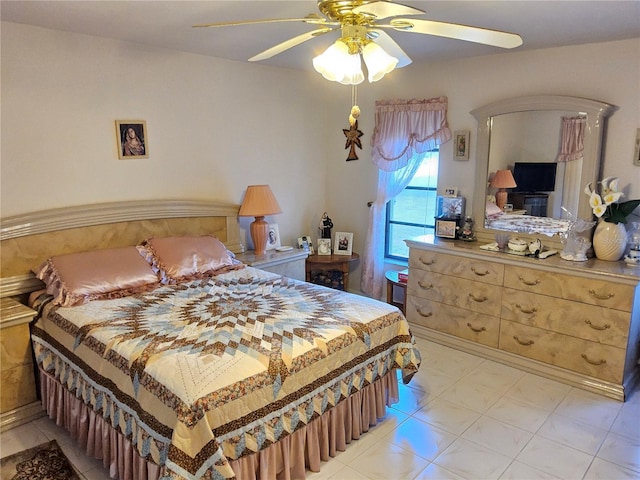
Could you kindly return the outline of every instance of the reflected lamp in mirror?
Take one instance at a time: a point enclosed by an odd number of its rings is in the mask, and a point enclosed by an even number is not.
[[[502,210],[507,200],[508,193],[505,189],[510,188],[515,188],[517,185],[511,171],[507,169],[508,170],[498,170],[495,174],[490,184],[491,187],[500,189],[495,194],[497,206]]]
[[[269,229],[269,224],[265,221],[264,216],[283,213],[273,193],[268,185],[248,185],[238,216],[244,216],[255,217],[255,219],[250,225],[250,234],[254,245],[255,255],[263,255],[265,252]]]

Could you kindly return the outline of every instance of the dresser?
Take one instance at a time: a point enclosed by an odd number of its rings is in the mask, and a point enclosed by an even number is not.
[[[298,280],[305,281],[305,262],[309,254],[304,250],[295,248],[291,250],[282,252],[272,251],[268,251],[263,255],[257,256],[252,250],[241,254],[235,254],[237,259],[250,266]]]
[[[640,380],[640,269],[628,266],[623,262],[607,262],[593,259],[586,262],[572,262],[561,259],[558,255],[542,259],[481,250],[478,243],[457,242],[426,236],[406,241],[410,249],[406,315],[416,335],[560,381],[621,400],[634,383]]]

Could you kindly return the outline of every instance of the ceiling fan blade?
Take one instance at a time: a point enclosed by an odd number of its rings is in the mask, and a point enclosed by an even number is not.
[[[317,14],[310,14],[303,18],[266,19],[254,20],[239,21],[225,22],[202,24],[193,25],[193,28],[202,28],[236,26],[261,24],[291,22],[300,22],[312,24],[331,25],[338,25],[339,23],[335,22],[331,22]]]
[[[516,34],[501,31],[450,23],[427,20],[411,19],[391,19],[390,26],[396,30],[400,31],[431,35],[463,40],[478,43],[505,48],[514,48],[520,46],[523,42],[521,37]]]
[[[395,68],[401,68],[410,64],[412,60],[392,38],[384,31],[376,29],[372,29],[368,31],[374,34],[375,38],[375,42],[389,54],[399,60]]]
[[[265,60],[307,41],[319,36],[330,32],[334,30],[334,28],[325,27],[308,32],[289,39],[262,52],[248,59],[250,61],[256,61]]]
[[[408,6],[388,1],[381,1],[372,2],[355,8],[352,11],[357,14],[369,14],[374,16],[378,19],[383,19],[395,16],[414,15],[420,15],[425,13],[424,11]]]

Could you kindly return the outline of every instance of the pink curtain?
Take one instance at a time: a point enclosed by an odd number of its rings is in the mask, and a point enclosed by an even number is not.
[[[414,176],[422,160],[420,154],[432,150],[451,139],[451,134],[447,122],[448,97],[439,97],[426,100],[411,100],[381,101],[376,102],[375,125],[372,141],[372,161],[379,168],[377,194],[375,201],[370,208],[368,229],[362,267],[361,289],[371,297],[381,299],[383,294],[384,280],[384,220],[386,204],[403,190]]]
[[[561,150],[557,160],[559,162],[565,162],[577,160],[583,157],[584,147],[584,139],[586,124],[586,117],[577,116],[579,117],[562,117],[562,127]]]

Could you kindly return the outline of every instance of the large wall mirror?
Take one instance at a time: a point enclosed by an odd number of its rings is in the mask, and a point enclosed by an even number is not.
[[[564,96],[530,96],[503,100],[475,109],[470,113],[478,120],[477,147],[477,171],[473,202],[473,211],[479,237],[492,237],[497,233],[516,233],[520,236],[549,237],[550,243],[559,243],[569,225],[569,221],[576,218],[591,219],[592,214],[587,195],[583,194],[584,185],[599,180],[601,165],[601,153],[606,119],[617,108],[609,104],[593,100]],[[563,118],[582,118],[584,130],[584,150],[581,158],[565,162],[558,162],[562,142]],[[508,170],[517,178],[517,186],[508,190],[508,203],[513,210],[500,209],[493,201],[497,190],[491,184],[496,172]]]

